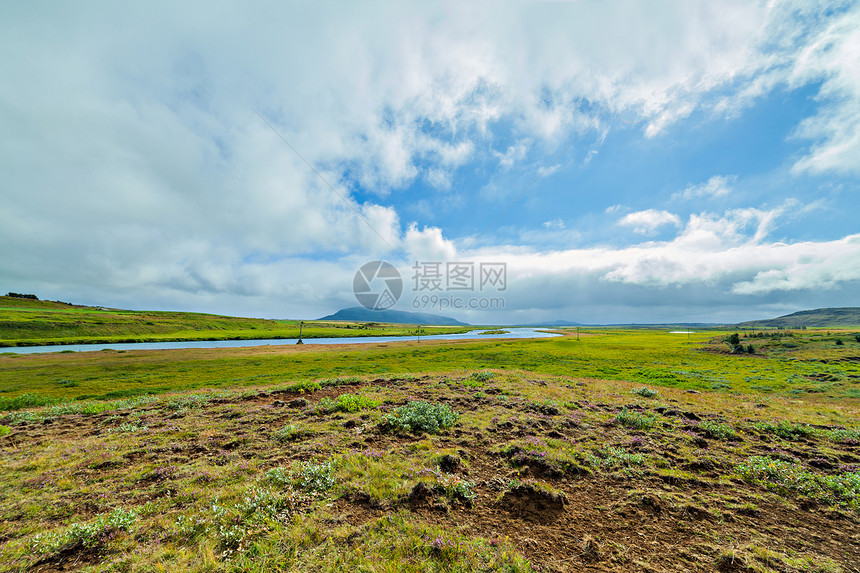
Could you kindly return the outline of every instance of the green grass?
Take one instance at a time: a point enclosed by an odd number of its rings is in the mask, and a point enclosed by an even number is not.
[[[380,571],[551,571],[563,558],[571,569],[587,570],[595,564],[584,560],[583,535],[596,537],[603,565],[635,571],[641,562],[661,572],[670,554],[675,568],[709,568],[740,539],[770,547],[786,538],[784,526],[805,527],[805,506],[813,503],[837,517],[811,520],[806,530],[789,532],[800,540],[812,529],[824,541],[816,551],[791,548],[791,562],[850,563],[849,551],[834,543],[836,531],[851,531],[857,523],[858,474],[851,458],[857,433],[855,407],[838,398],[807,403],[787,396],[664,388],[639,412],[638,380],[603,380],[497,368],[483,362],[479,369],[428,374],[326,372],[304,381],[252,376],[256,386],[239,384],[181,393],[105,400],[71,400],[6,412],[0,418],[10,435],[0,437],[3,460],[0,472],[0,572],[47,569],[68,558],[84,571]],[[560,518],[528,521],[520,511],[553,498]],[[783,437],[775,429],[816,428],[801,441]],[[626,544],[632,527],[655,544]],[[245,357],[249,368],[277,364],[258,356]],[[650,369],[676,367],[647,360]],[[694,443],[701,435],[710,439],[707,448]],[[80,387],[56,386],[57,391],[73,393]],[[355,355],[340,355],[343,370]],[[321,404],[345,404],[347,408],[320,408]],[[756,458],[757,452],[774,450],[773,456]],[[484,379],[479,388],[462,383]],[[672,554],[680,540],[687,549]],[[362,405],[352,416],[350,403]],[[420,490],[428,497],[411,499]]]
[[[536,340],[479,341],[378,346],[374,345],[336,350],[285,349],[277,354],[243,349],[183,350],[120,354],[116,352],[0,356],[0,389],[7,399],[28,393],[48,398],[105,397],[112,392],[159,392],[210,387],[231,387],[267,384],[292,385],[354,376],[403,374],[428,371],[501,371],[525,370],[547,374],[639,382],[646,378],[650,389],[670,387],[704,391],[719,383],[721,391],[744,394],[766,385],[772,394],[794,395],[800,399],[837,398],[857,400],[860,389],[856,364],[839,358],[856,354],[856,349],[832,346],[818,341],[816,333],[803,334],[809,341],[796,350],[777,349],[753,357],[706,353],[712,334],[699,334],[689,339],[657,332],[606,330],[596,330],[579,341],[572,337]],[[493,382],[480,374],[468,379],[476,387]]]
[[[805,536],[794,529],[805,524],[799,505],[816,504],[840,514],[833,528],[850,531],[857,521],[860,369],[852,333],[828,334],[811,330],[793,334],[789,345],[775,337],[756,339],[757,355],[726,355],[721,330],[680,337],[655,330],[582,329],[582,339],[504,340],[359,346],[336,350],[315,348],[185,350],[0,356],[0,447],[4,456],[0,482],[0,571],[36,569],[39,557],[54,563],[70,552],[84,570],[267,571],[530,571],[527,555],[545,570],[558,566],[558,554],[545,561],[531,539],[552,551],[554,543],[569,543],[563,558],[587,571],[578,535],[587,532],[600,540],[602,564],[620,570],[661,569],[660,555],[670,554],[687,568],[714,566],[754,530],[761,546]],[[577,502],[575,529],[546,540],[499,503],[512,480],[541,484]],[[849,563],[832,542],[817,553],[795,546],[782,563]],[[649,539],[686,540],[683,554],[664,544],[652,556],[645,545],[630,546],[618,532],[630,523]],[[82,322],[111,319],[112,311],[56,307],[57,312],[80,313]],[[632,516],[618,502],[630,488],[646,492]],[[409,497],[419,482],[432,494],[432,503],[411,509]],[[443,454],[460,460],[452,474],[439,468]],[[832,534],[824,520],[811,524],[825,540]],[[758,553],[752,544],[738,553],[752,560]],[[15,312],[47,313],[46,306],[31,306]],[[659,513],[659,519],[641,519],[640,511]],[[724,520],[715,508],[720,507],[733,513]],[[598,502],[581,497],[598,490]],[[226,316],[220,335],[231,331]]]

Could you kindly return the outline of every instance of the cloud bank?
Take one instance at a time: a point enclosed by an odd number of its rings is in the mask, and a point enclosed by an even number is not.
[[[571,229],[567,204],[546,211],[534,228],[517,228],[521,244],[485,241],[475,248],[471,231],[452,222],[460,204],[474,210],[480,182],[495,181],[498,194],[486,212],[497,213],[537,174],[547,180],[571,172],[567,157],[547,170],[546,159],[578,137],[597,133],[592,158],[606,138],[618,132],[644,146],[672,140],[674,130],[698,117],[736,117],[779,90],[811,89],[813,105],[791,130],[801,152],[790,160],[793,178],[840,176],[832,185],[855,185],[860,169],[860,8],[853,3],[684,1],[645,5],[631,0],[599,3],[470,3],[252,4],[160,3],[132,6],[103,3],[8,6],[0,28],[0,45],[9,56],[0,63],[0,167],[4,208],[0,209],[0,277],[9,290],[38,292],[41,296],[128,307],[184,308],[242,314],[311,318],[352,303],[351,276],[364,261],[383,257],[407,266],[416,260],[472,257],[508,261],[515,289],[498,321],[531,313],[543,319],[565,311],[572,320],[591,299],[609,314],[651,300],[655,320],[662,312],[654,297],[667,288],[681,288],[718,301],[738,316],[746,303],[776,304],[776,293],[824,291],[856,294],[857,235],[826,239],[771,235],[787,207],[779,195],[712,213],[701,203],[682,210],[665,203],[628,209],[613,228],[644,236],[606,247],[586,229]],[[719,170],[671,191],[674,202],[723,200],[745,181]],[[594,217],[627,200],[607,192]],[[578,246],[547,245],[552,236]],[[438,199],[443,197],[452,218],[446,221]],[[576,297],[558,285],[577,284]]]

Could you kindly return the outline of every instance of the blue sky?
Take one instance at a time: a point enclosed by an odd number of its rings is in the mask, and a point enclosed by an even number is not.
[[[0,22],[0,44],[10,57],[0,63],[0,194],[0,289],[81,303],[133,308],[181,309],[268,317],[315,318],[357,303],[351,289],[354,274],[365,261],[388,260],[400,270],[408,287],[395,308],[443,313],[474,323],[506,323],[563,319],[592,323],[749,320],[821,306],[860,306],[860,21],[860,3],[839,1],[582,1],[567,2],[366,3],[160,3],[123,7],[108,3],[15,3]],[[422,293],[410,288],[415,262],[505,263],[508,287],[502,292],[436,292],[459,299],[500,298],[494,309],[415,307]]]

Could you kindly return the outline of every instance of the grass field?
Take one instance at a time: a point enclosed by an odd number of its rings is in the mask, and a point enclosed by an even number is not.
[[[119,310],[74,305],[49,301],[38,301],[0,296],[0,347],[65,344],[178,341],[183,340],[232,340],[278,338],[299,338],[299,321],[243,318],[196,313]],[[373,336],[397,336],[414,335],[418,328],[414,325],[306,321],[302,329],[302,338]],[[432,334],[466,332],[473,327],[428,326],[421,325],[421,334]]]
[[[683,335],[637,330],[594,330],[558,339],[399,343],[381,345],[0,355],[0,571],[845,571],[857,571],[860,557],[860,344],[851,331],[811,331],[742,339],[755,353],[731,354],[723,331]]]
[[[144,351],[116,351],[22,355],[0,353],[0,399],[22,393],[36,393],[58,398],[109,397],[209,387],[227,388],[326,377],[468,370],[487,368],[524,370],[539,373],[636,382],[684,389],[711,390],[725,393],[754,391],[764,395],[782,395],[810,400],[859,398],[857,379],[860,372],[860,344],[850,332],[807,331],[780,338],[748,339],[758,349],[755,355],[731,355],[722,339],[726,333],[706,332],[690,336],[651,331],[621,330],[595,330],[584,334],[578,342],[573,336],[544,340],[432,341],[326,347],[278,347]]]

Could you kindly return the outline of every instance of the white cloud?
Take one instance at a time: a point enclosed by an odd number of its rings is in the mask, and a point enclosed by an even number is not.
[[[3,208],[0,212],[0,275],[65,297],[212,303],[265,309],[266,297],[291,298],[294,309],[340,300],[355,263],[404,251],[410,257],[453,259],[456,244],[437,227],[402,228],[399,213],[385,201],[418,181],[451,192],[456,171],[485,160],[503,170],[516,168],[532,153],[550,156],[568,140],[594,127],[607,138],[608,118],[619,114],[655,138],[698,109],[733,110],[782,86],[795,87],[821,82],[817,110],[796,132],[813,146],[796,167],[797,171],[857,173],[860,150],[858,7],[825,16],[796,10],[797,4],[768,5],[740,0],[716,3],[685,1],[655,5],[631,1],[558,4],[518,3],[501,10],[492,2],[435,4],[372,2],[350,5],[267,3],[243,6],[156,2],[130,6],[109,3],[59,4],[46,11],[29,2],[9,5],[0,24],[0,47],[7,56],[0,64],[0,171],[3,175]],[[529,254],[602,274],[602,279],[641,284],[698,276],[693,270],[764,239],[776,214],[746,209],[728,214],[692,216],[674,242],[611,251],[599,249]],[[625,215],[620,222],[643,234],[681,222],[677,215],[653,209]],[[718,177],[680,192],[683,199],[722,195],[732,180]],[[759,278],[745,279],[751,285],[780,284],[791,277],[774,274],[763,254]],[[681,250],[706,253],[702,261],[688,261]],[[272,124],[301,158],[260,119],[258,112]],[[408,197],[420,209],[431,209],[422,197]],[[302,158],[319,170],[334,190],[320,180]],[[802,276],[827,278],[800,266]]]
[[[419,231],[416,224],[412,224],[407,230],[403,241],[408,260],[423,261],[452,261],[457,259],[457,250],[453,242],[443,237],[441,229],[434,227],[425,227]]]
[[[822,81],[817,100],[822,104],[816,114],[808,118],[798,127],[797,136],[814,142],[809,155],[797,162],[795,169],[799,171],[860,173],[860,67],[860,5],[855,4],[853,9],[838,18],[814,37],[797,58],[792,74],[792,83],[803,84],[813,81]]]
[[[838,240],[821,243],[806,242],[790,245],[775,245],[769,254],[769,268],[760,270],[749,280],[736,283],[732,287],[732,293],[744,295],[756,295],[788,291],[833,289],[842,284],[853,281],[860,281],[860,235],[853,235]]]
[[[499,166],[506,170],[507,170],[514,166],[515,164],[524,160],[532,143],[530,139],[526,138],[513,145],[509,146],[505,153],[493,152],[499,161]]]
[[[590,296],[600,297],[598,283],[624,285],[628,287],[686,288],[700,285],[715,298],[725,293],[762,295],[787,290],[816,289],[818,284],[828,288],[860,280],[860,234],[830,241],[785,243],[781,241],[767,241],[768,231],[785,208],[771,210],[747,209],[731,211],[722,216],[704,214],[691,217],[682,232],[671,241],[649,242],[620,248],[598,247],[540,252],[525,252],[521,249],[499,250],[496,258],[508,261],[511,285],[527,280],[535,282],[551,281],[553,277],[577,277],[593,284]],[[634,291],[619,291],[617,297],[634,296]]]
[[[696,198],[715,197],[720,197],[728,195],[731,190],[731,185],[736,180],[736,176],[713,176],[705,183],[698,185],[690,185],[682,191],[673,194],[671,199],[676,200],[682,199],[687,200]]]
[[[631,227],[636,232],[642,234],[649,234],[653,233],[662,226],[669,224],[680,226],[680,220],[678,216],[665,210],[648,209],[647,210],[630,213],[621,218],[618,222],[620,225]]]

